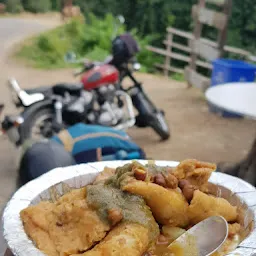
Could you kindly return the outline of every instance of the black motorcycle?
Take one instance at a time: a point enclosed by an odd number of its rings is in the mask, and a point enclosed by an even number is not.
[[[147,96],[143,90],[142,84],[137,81],[133,75],[133,71],[138,70],[140,65],[134,59],[135,55],[139,50],[137,43],[128,33],[114,38],[112,45],[112,57],[107,59],[104,63],[90,63],[86,62],[83,68],[77,74],[83,73],[80,84],[58,84],[51,87],[41,87],[30,90],[22,90],[15,79],[11,79],[9,82],[16,106],[24,108],[24,111],[18,117],[6,116],[2,124],[2,129],[7,132],[11,141],[18,145],[30,138],[44,137],[49,138],[62,129],[73,124],[81,122],[101,125],[113,127],[117,129],[126,129],[135,125],[139,127],[152,127],[160,136],[164,141],[170,137],[170,133],[168,125],[165,120],[163,111],[157,109]],[[123,86],[122,83],[125,77],[129,77],[134,84],[126,90]],[[135,116],[133,106],[137,109],[139,115]],[[12,130],[9,136],[8,130]],[[16,128],[17,132],[13,132]]]

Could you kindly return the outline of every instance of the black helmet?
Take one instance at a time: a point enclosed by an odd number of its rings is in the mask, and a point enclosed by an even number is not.
[[[119,66],[125,62],[126,62],[131,58],[138,52],[139,52],[139,47],[135,39],[128,33],[119,36],[114,39],[112,43],[112,47],[113,61],[112,61],[114,65]]]

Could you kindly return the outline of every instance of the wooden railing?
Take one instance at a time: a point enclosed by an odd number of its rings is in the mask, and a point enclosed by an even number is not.
[[[180,73],[184,73],[184,69],[191,60],[191,58],[189,55],[192,51],[191,45],[193,40],[193,34],[170,27],[167,29],[167,33],[166,40],[162,41],[166,48],[159,48],[151,46],[147,46],[148,50],[166,57],[164,63],[156,63],[155,66],[159,68],[163,69],[165,75],[167,75],[171,72]],[[201,38],[199,44],[200,46],[198,48],[203,52],[200,54],[207,54],[209,59],[213,60],[217,58],[216,52],[211,47],[217,47],[217,43],[208,39]],[[226,45],[223,50],[227,53],[231,54],[230,53],[238,55],[242,59],[249,59],[252,54],[248,51],[238,48]],[[196,60],[196,65],[207,69],[212,69],[212,64],[204,60]],[[184,68],[176,67],[172,64],[172,60],[179,60],[184,62]],[[175,37],[179,37],[187,39],[187,43],[188,44],[184,45],[175,41]],[[177,49],[183,53],[178,53],[173,51],[173,49]],[[200,43],[201,42],[204,44],[200,45]],[[206,46],[212,46],[209,48]],[[218,2],[218,0],[215,1]]]

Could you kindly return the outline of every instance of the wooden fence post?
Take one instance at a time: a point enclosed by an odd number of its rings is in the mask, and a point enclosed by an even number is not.
[[[218,48],[220,52],[220,56],[222,56],[224,52],[224,48],[227,36],[227,32],[228,26],[226,25],[223,31],[220,31],[218,37]],[[231,14],[232,8],[232,0],[226,0],[224,6],[224,8],[223,13],[227,15],[227,19],[229,19]]]
[[[165,63],[164,74],[167,78],[169,75],[169,67],[171,64],[171,58],[172,46],[173,38],[173,34],[169,32],[167,32],[167,43],[166,48],[167,54],[165,59]]]
[[[200,39],[202,30],[202,25],[197,16],[194,29],[194,36],[193,40],[195,40],[195,41]],[[191,60],[189,65],[192,70],[194,70],[196,69],[196,65],[197,55],[195,52],[192,52],[191,55]],[[198,6],[200,8],[206,7],[205,6],[205,0],[200,0]],[[191,86],[190,82],[189,84],[188,82],[189,87]],[[194,6],[193,7],[194,9]]]

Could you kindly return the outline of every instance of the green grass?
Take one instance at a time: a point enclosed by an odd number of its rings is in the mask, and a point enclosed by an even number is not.
[[[63,27],[59,27],[55,29],[41,34],[41,35],[27,39],[16,52],[15,56],[20,59],[23,60],[30,65],[36,68],[47,69],[53,69],[69,67],[72,65],[64,61],[64,57],[69,48],[69,43],[65,40],[61,39],[61,35],[63,32]]]
[[[111,14],[107,14],[104,19],[99,19],[90,13],[86,18],[89,22],[85,23],[78,19],[75,19],[64,25],[27,40],[23,44],[15,53],[16,57],[24,61],[35,68],[50,69],[62,68],[74,66],[74,64],[65,63],[64,57],[67,52],[74,52],[78,59],[84,58],[101,61],[111,54],[111,43],[114,32],[114,25],[115,19]],[[159,57],[145,49],[154,37],[144,37],[143,39],[138,36],[135,30],[131,32],[139,43],[141,50],[137,57],[139,62],[142,64],[142,72],[153,72],[153,64],[157,62],[158,58]],[[123,33],[127,30],[123,24],[119,28],[118,35]]]
[[[177,73],[173,73],[173,75],[172,73],[170,77],[174,80],[182,82],[186,81],[185,80],[184,74]]]

